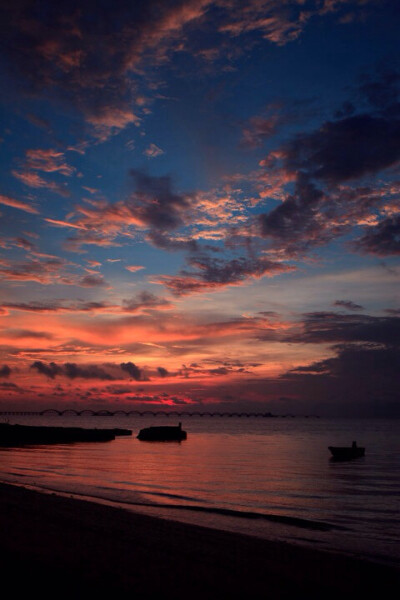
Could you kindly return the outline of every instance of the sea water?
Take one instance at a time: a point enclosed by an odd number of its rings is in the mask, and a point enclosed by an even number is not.
[[[140,429],[152,425],[177,425],[177,417],[97,417],[78,416],[8,417],[11,423],[108,428],[120,427],[132,429],[133,437],[117,437],[113,442],[64,444],[0,449],[0,480],[12,483],[118,505],[126,509],[183,521],[367,558],[400,566],[400,420],[343,420],[308,418],[185,417],[180,420],[189,437],[183,442],[141,442],[135,437]],[[332,462],[328,445],[349,445],[354,441],[367,448],[365,457],[345,462]]]

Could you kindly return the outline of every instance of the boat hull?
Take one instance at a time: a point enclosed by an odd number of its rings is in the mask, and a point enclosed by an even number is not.
[[[334,460],[351,460],[357,458],[363,457],[365,454],[365,448],[361,447],[334,447],[330,446],[329,449],[331,453]]]
[[[151,427],[140,430],[137,438],[142,441],[180,441],[185,440],[187,436],[186,432],[182,430],[180,426],[159,426],[157,427]]]

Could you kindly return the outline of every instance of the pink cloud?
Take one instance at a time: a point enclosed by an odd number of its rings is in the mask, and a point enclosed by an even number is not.
[[[25,262],[11,262],[3,261],[0,270],[0,278],[9,281],[23,282],[32,281],[45,285],[57,284],[84,287],[95,287],[107,285],[107,283],[102,276],[98,274],[86,275],[80,278],[77,274],[67,271],[73,264],[59,257],[52,257],[41,260],[36,256]]]
[[[26,185],[35,188],[44,188],[57,193],[65,197],[69,196],[69,193],[65,186],[53,181],[49,181],[45,179],[36,172],[39,171],[48,174],[56,174],[71,177],[77,169],[67,164],[65,160],[64,153],[60,151],[52,149],[28,149],[25,154],[25,160],[20,171],[13,170],[12,174]]]
[[[101,266],[102,264],[101,262],[94,260],[88,260],[87,262],[91,268],[97,268]]]
[[[281,123],[281,117],[279,113],[276,113],[265,117],[257,116],[251,118],[243,129],[243,145],[244,145],[250,148],[254,148],[260,145],[263,141],[273,137]]]
[[[99,190],[95,188],[92,188],[88,186],[83,186],[81,187],[90,193],[93,194],[98,193]]]
[[[163,150],[153,143],[152,142],[144,152],[145,155],[150,158],[154,158],[163,154],[165,154]]]
[[[115,106],[103,106],[98,111],[87,114],[86,119],[88,122],[94,126],[94,130],[97,136],[104,142],[112,133],[125,128],[131,124],[138,126],[142,120],[127,107],[122,108]]]
[[[62,276],[61,275],[65,267],[65,261],[58,259],[43,261],[33,260],[23,263],[9,263],[6,268],[0,268],[0,276],[4,279],[10,281],[34,281],[46,285],[53,283],[60,280]]]
[[[30,149],[26,151],[26,168],[41,171],[48,173],[59,173],[65,176],[72,176],[76,169],[67,164],[65,160],[64,153],[53,149]]]
[[[36,173],[31,171],[19,171],[13,170],[12,172],[13,176],[20,180],[25,185],[35,188],[44,188],[54,192],[62,196],[67,197],[70,195],[68,190],[64,187],[54,182],[45,180]]]
[[[0,195],[0,204],[1,204],[22,210],[29,213],[34,214],[39,214],[39,212],[36,208],[29,204],[6,196]]]
[[[52,225],[63,227],[78,229],[85,229],[85,227],[78,224],[62,220],[58,220],[49,218],[44,218],[44,220]]]
[[[143,269],[145,269],[145,267],[140,265],[128,265],[124,267],[129,271],[133,273]]]

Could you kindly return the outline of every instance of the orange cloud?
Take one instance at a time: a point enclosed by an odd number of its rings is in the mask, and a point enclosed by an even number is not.
[[[57,220],[49,218],[44,218],[44,220],[52,225],[55,225],[61,227],[67,227],[77,229],[85,229],[85,227],[77,224],[66,221],[61,220]]]
[[[145,269],[145,267],[140,265],[128,265],[124,267],[131,272],[136,272],[140,270]]]
[[[153,143],[152,142],[144,152],[145,155],[150,158],[154,158],[163,154],[165,154],[163,150]]]
[[[16,199],[1,195],[0,196],[0,204],[1,204],[22,210],[29,213],[34,214],[39,214],[39,212],[36,208],[29,204]]]
[[[48,173],[59,173],[65,176],[70,176],[75,172],[75,168],[67,164],[65,160],[64,153],[53,149],[30,149],[26,151],[26,168],[35,170],[39,170]]]
[[[20,172],[15,170],[12,171],[13,176],[20,180],[24,184],[30,187],[37,188],[45,188],[58,194],[62,196],[67,197],[70,195],[67,189],[63,186],[51,181],[48,181],[39,176],[37,173],[29,171],[24,171]]]

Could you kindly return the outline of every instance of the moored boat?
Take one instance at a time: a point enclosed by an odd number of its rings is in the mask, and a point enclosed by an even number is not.
[[[328,448],[332,455],[333,459],[338,460],[348,460],[361,457],[365,455],[365,447],[358,447],[356,442],[354,440],[350,447],[341,447],[329,446]]]
[[[182,430],[182,425],[180,422],[177,426],[154,426],[146,428],[140,430],[137,438],[142,441],[181,441],[186,439],[187,435],[186,431]]]

